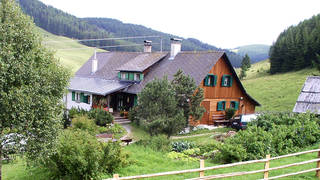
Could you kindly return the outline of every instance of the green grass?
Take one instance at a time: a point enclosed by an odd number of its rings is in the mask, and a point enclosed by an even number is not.
[[[298,71],[271,75],[268,73],[270,66],[269,60],[266,60],[253,65],[249,70],[248,75],[242,82],[242,83],[249,94],[263,106],[255,108],[257,112],[266,111],[292,111],[299,94],[304,83],[307,77],[315,73],[317,71],[314,69],[305,69]],[[239,69],[236,70],[239,71]]]
[[[61,36],[54,35],[40,28],[38,28],[40,34],[42,35],[43,39],[43,44],[48,48],[55,52],[55,54],[56,58],[60,59],[61,64],[68,69],[73,73],[77,71],[94,53],[94,48],[90,48],[77,42],[78,41],[72,41],[72,39]],[[103,50],[98,49],[97,52],[102,52]],[[71,49],[73,48],[79,48],[77,49]]]

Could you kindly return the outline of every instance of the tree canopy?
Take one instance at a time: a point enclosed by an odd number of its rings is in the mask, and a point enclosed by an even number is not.
[[[42,46],[41,39],[36,32],[35,26],[30,18],[22,13],[18,5],[16,5],[14,0],[1,0],[0,7],[0,100],[0,126],[1,140],[3,142],[5,134],[17,134],[27,142],[24,148],[29,159],[35,159],[45,153],[49,152],[53,145],[59,130],[62,126],[62,114],[63,110],[62,97],[68,83],[69,77],[69,73],[59,65],[59,62],[54,57],[54,55]],[[6,153],[3,149],[3,143],[0,141],[0,155]],[[16,143],[20,142],[20,138]]]
[[[294,70],[297,70],[312,66],[312,62],[317,58],[317,55],[320,51],[320,14],[307,20],[303,21],[296,26],[292,26],[287,29],[279,35],[276,41],[272,46],[270,50],[270,61],[271,65],[270,69],[270,73],[286,72]]]

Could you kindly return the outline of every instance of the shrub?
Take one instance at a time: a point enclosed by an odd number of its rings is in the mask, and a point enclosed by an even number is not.
[[[43,162],[44,167],[48,169],[52,176],[56,179],[88,179],[97,178],[100,174],[104,172],[111,173],[120,166],[124,165],[125,161],[125,157],[118,143],[109,143],[105,144],[98,141],[96,138],[85,131],[81,131],[77,130],[73,131],[68,130],[64,130],[59,136],[55,151],[54,153],[47,157],[43,157]]]
[[[183,153],[173,151],[169,153],[168,152],[167,157],[171,159],[184,161],[193,162],[198,161],[198,159],[196,158],[190,157],[187,155]]]
[[[189,142],[185,141],[175,141],[177,142],[173,142],[171,145],[172,147],[172,151],[179,152],[181,152],[185,150],[190,149],[195,147],[194,143]]]
[[[182,153],[187,155],[190,156],[195,156],[193,157],[201,155],[200,150],[199,148],[191,148],[193,149],[188,149],[183,151]]]
[[[106,126],[106,124],[111,124],[114,119],[112,115],[108,112],[104,110],[99,108],[94,108],[96,109],[91,109],[89,112],[89,117],[92,119],[94,119],[96,124],[100,126]]]
[[[138,109],[137,111],[138,106],[134,106],[128,113],[128,119],[132,121],[130,122],[132,122],[139,126],[140,124],[139,119],[137,117],[137,113]]]
[[[114,125],[107,126],[107,132],[110,133],[114,134],[124,132],[125,130],[121,125],[117,124],[112,124]]]
[[[170,150],[170,140],[164,135],[158,135],[156,136],[152,136],[148,138],[141,140],[137,142],[138,145],[142,145],[146,147],[148,147],[156,151],[163,151],[165,152]]]
[[[72,108],[68,111],[68,115],[70,119],[72,119],[76,116],[83,115],[87,115],[88,113],[89,112],[83,109],[72,107],[74,108]]]
[[[233,118],[234,114],[235,116],[236,109],[232,108],[227,108],[225,111],[225,117],[226,119],[230,119]]]
[[[97,133],[97,127],[93,121],[94,120],[89,119],[86,115],[81,115],[83,116],[77,115],[79,116],[75,116],[72,120],[72,127],[70,128],[74,129],[78,129],[86,131],[93,135]]]
[[[206,153],[211,152],[218,149],[219,146],[221,146],[221,143],[214,141],[215,142],[208,144],[198,145],[196,146],[200,149],[200,153],[202,154]]]
[[[226,163],[236,162],[241,161],[247,159],[247,154],[245,149],[239,144],[227,144],[227,143],[225,144],[219,148],[219,151],[216,156],[216,160],[222,161]]]

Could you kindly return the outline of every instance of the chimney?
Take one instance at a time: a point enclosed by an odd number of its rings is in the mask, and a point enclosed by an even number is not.
[[[176,55],[181,51],[181,45],[182,39],[175,38],[171,38],[171,51],[169,60],[173,60]]]
[[[152,41],[146,40],[144,42],[144,52],[146,52],[151,53],[152,49],[152,44],[151,46]]]
[[[96,48],[94,52],[94,57],[92,61],[92,72],[93,74],[97,71],[98,67],[98,61],[96,55]]]

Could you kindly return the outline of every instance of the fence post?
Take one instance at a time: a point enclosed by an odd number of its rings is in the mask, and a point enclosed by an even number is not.
[[[114,174],[113,176],[113,180],[118,180],[119,178],[119,174]]]
[[[205,167],[204,160],[202,159],[200,159],[200,168],[204,168]],[[204,177],[204,171],[200,171],[199,173],[199,177]]]
[[[269,162],[270,157],[269,153],[267,156],[266,154],[266,159],[267,160],[265,163],[264,171],[265,169],[264,174],[264,179],[268,179],[269,172],[268,169],[269,171],[270,160]]]
[[[320,170],[316,170],[316,175],[318,178],[319,180],[320,178]],[[317,168],[320,168],[320,161],[317,161]],[[320,151],[318,151],[318,158],[320,158]],[[320,145],[319,148],[320,150]]]

